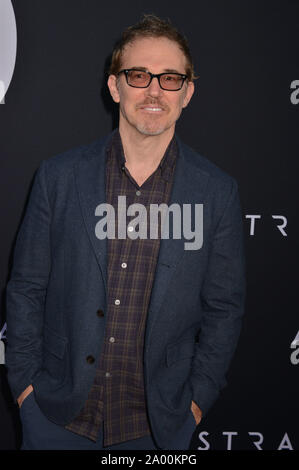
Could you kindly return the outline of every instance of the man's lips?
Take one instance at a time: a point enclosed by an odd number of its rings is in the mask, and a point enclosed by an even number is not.
[[[145,106],[140,106],[140,108],[141,110],[153,113],[158,113],[164,111],[164,108],[158,105],[143,105]]]

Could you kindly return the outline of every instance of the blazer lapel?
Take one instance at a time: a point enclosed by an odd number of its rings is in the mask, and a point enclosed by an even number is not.
[[[204,196],[209,179],[209,175],[201,170],[193,164],[192,160],[194,157],[176,134],[179,150],[178,155],[170,200],[168,205],[175,203],[179,204],[182,210],[182,204],[192,204],[192,209],[195,203],[199,204],[204,202]],[[166,293],[167,287],[184,252],[184,244],[187,240],[183,238],[183,233],[181,239],[161,239],[159,253],[153,286],[148,312],[145,342],[149,346],[149,338]]]
[[[97,141],[85,151],[81,158],[77,163],[75,167],[75,177],[80,205],[82,214],[88,235],[102,274],[106,292],[107,290],[107,239],[100,240],[96,237],[95,228],[98,220],[95,214],[96,207],[101,204],[106,202],[106,148],[115,130],[107,136],[103,140]]]

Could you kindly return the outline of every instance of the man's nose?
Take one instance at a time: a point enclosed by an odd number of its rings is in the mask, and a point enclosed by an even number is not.
[[[161,88],[159,84],[158,77],[154,77],[151,82],[149,86],[148,86],[146,90],[147,90],[148,95],[153,96],[155,96],[160,95],[163,90]]]

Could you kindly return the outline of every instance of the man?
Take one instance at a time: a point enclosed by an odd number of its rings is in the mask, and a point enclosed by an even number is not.
[[[38,169],[25,217],[18,235],[11,278],[7,287],[7,357],[8,377],[13,394],[19,405],[23,431],[23,449],[187,449],[196,426],[207,413],[225,384],[225,375],[237,343],[244,304],[245,287],[242,219],[237,185],[234,179],[185,145],[175,133],[175,123],[195,92],[193,65],[186,40],[172,25],[152,15],[145,15],[141,22],[127,29],[113,53],[108,85],[113,100],[119,104],[119,127],[106,138],[43,161]],[[183,237],[133,237],[136,227],[130,218],[123,237],[123,223],[117,218],[115,236],[104,236],[97,226],[103,203],[121,213],[118,203],[125,195],[126,205],[135,204],[146,208],[148,221],[151,208],[160,204],[196,207],[203,207],[203,244],[187,250]],[[171,235],[178,229],[174,222]]]

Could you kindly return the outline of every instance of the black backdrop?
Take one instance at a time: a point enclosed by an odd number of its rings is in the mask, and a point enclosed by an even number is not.
[[[117,112],[107,93],[104,71],[114,43],[123,29],[138,20],[142,13],[154,13],[164,18],[168,17],[188,36],[197,74],[196,92],[177,125],[177,132],[184,141],[237,179],[243,208],[247,264],[247,295],[246,312],[239,344],[228,377],[228,384],[207,417],[200,423],[193,437],[192,448],[213,449],[299,449],[298,421],[299,343],[290,347],[299,329],[297,296],[296,235],[298,224],[296,217],[298,177],[299,55],[299,4],[298,0],[246,1],[203,0],[194,2],[145,0],[102,2],[95,0],[13,0],[13,5],[17,22],[18,42],[16,66],[12,82],[0,107],[1,205],[1,254],[0,277],[2,296],[0,322],[1,339],[5,345],[5,288],[8,278],[14,242],[34,173],[41,160],[80,144],[87,143],[107,133],[117,125]],[[0,449],[16,449],[20,446],[21,430],[17,407],[13,403],[6,378],[5,366],[0,364]]]

